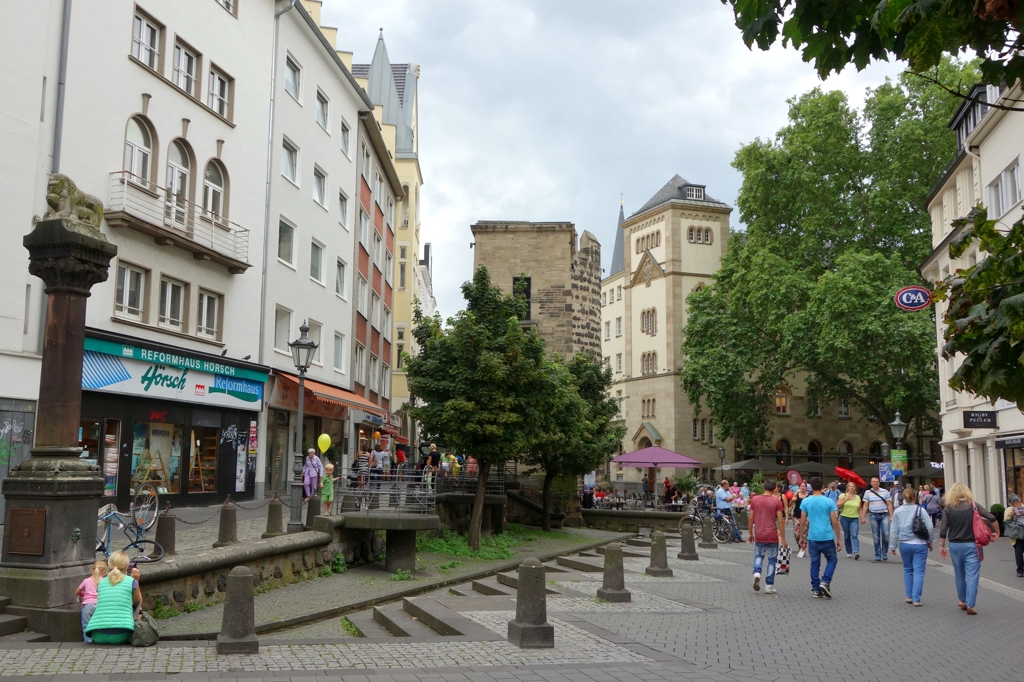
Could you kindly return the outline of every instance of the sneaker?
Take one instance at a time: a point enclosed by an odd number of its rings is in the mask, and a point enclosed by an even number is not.
[[[765,589],[765,594],[776,594],[776,590],[774,586],[775,585],[767,585]]]
[[[846,553],[846,558],[852,558],[853,555],[850,553]]]
[[[875,558],[875,562],[881,562],[882,560],[881,558],[877,557]]]
[[[812,590],[812,596],[813,598],[817,598],[819,599],[823,597],[821,590]]]
[[[859,560],[860,556],[859,552],[854,554],[854,559],[857,560]]]
[[[830,599],[832,598],[831,588],[830,587],[830,583],[826,582],[822,582],[820,585],[820,591],[823,596]]]
[[[888,556],[884,556],[881,560],[887,562],[889,560]]]
[[[756,572],[753,575],[753,587],[754,591],[760,591],[761,574]]]

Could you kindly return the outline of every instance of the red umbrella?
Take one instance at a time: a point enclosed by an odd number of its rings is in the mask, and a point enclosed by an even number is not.
[[[866,488],[867,486],[863,478],[851,470],[837,466],[833,469],[837,475],[844,480],[855,484],[861,488]]]

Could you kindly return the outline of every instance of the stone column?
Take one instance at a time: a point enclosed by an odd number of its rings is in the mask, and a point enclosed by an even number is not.
[[[612,602],[631,602],[631,594],[624,586],[624,573],[622,557],[622,549],[620,543],[611,543],[605,548],[604,557],[603,581],[602,586],[597,592],[597,598]]]
[[[673,573],[672,569],[668,567],[667,560],[666,535],[661,531],[657,531],[653,534],[652,539],[650,563],[646,570],[646,574],[657,577],[672,577]]]
[[[30,458],[15,467],[1,485],[6,502],[0,572],[0,593],[11,597],[14,605],[45,609],[75,604],[76,588],[95,559],[95,526],[104,483],[98,468],[79,458],[78,433],[81,409],[81,391],[86,303],[92,286],[107,279],[109,262],[118,251],[98,229],[103,216],[102,201],[80,192],[66,176],[54,174],[47,187],[48,212],[22,240],[30,255],[29,272],[43,280],[48,298],[34,446]],[[69,609],[62,617],[78,619],[77,612]]]
[[[508,641],[521,648],[554,648],[554,628],[546,619],[546,599],[545,568],[537,558],[526,558],[518,570],[516,613],[515,619],[508,622]]]

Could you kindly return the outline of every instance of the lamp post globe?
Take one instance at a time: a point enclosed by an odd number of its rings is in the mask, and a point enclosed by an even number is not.
[[[300,338],[288,344],[292,354],[293,362],[298,373],[298,401],[297,410],[298,446],[294,454],[293,479],[290,500],[291,507],[287,533],[300,532],[304,529],[301,516],[302,490],[303,483],[302,478],[303,461],[302,439],[304,416],[304,386],[305,374],[314,359],[318,344],[308,338],[309,328],[305,320],[300,327]]]

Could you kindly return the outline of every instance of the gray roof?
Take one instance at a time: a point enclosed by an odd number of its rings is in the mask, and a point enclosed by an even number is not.
[[[616,230],[609,276],[617,274],[625,270],[624,261],[624,238],[622,225],[624,221],[624,209],[620,202],[620,211]]]
[[[684,200],[689,202],[696,201],[703,203],[721,204],[721,202],[711,197],[705,192],[703,201],[685,198],[684,188],[688,186],[700,186],[690,182],[676,174],[650,199],[637,211],[631,215],[636,215],[672,200]]]
[[[407,75],[410,65],[406,64],[392,64],[391,68],[399,99],[404,107],[405,102],[405,91]],[[369,78],[371,64],[353,64],[351,71],[353,76],[361,78]]]
[[[413,113],[411,103],[406,101],[407,85],[412,79],[413,94],[415,86],[414,82],[416,77],[409,64],[390,64],[382,32],[378,40],[373,58],[370,64],[353,64],[351,71],[354,76],[368,79],[367,93],[374,105],[381,105],[383,109],[383,124],[396,125],[396,150],[399,154],[412,155],[415,148],[412,127],[412,119]]]

